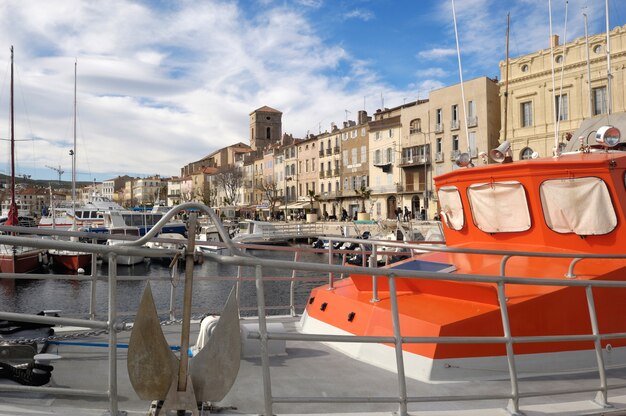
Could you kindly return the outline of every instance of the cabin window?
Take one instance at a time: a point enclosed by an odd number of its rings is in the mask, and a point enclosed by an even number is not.
[[[522,184],[515,181],[509,182],[500,182],[477,184],[471,185],[468,189],[468,195],[472,216],[475,224],[482,231],[487,233],[518,232],[529,230],[531,224],[529,210],[525,191]]]
[[[449,187],[443,187],[438,190],[438,197],[441,209],[441,219],[448,227],[454,230],[461,230],[464,226],[464,220],[463,209],[460,195],[456,187],[451,186]]]
[[[548,180],[541,184],[540,193],[544,216],[547,226],[553,231],[564,234],[571,233],[579,235],[601,235],[610,233],[617,226],[617,219],[606,184],[602,179],[594,177],[586,177],[582,178],[572,178]]]

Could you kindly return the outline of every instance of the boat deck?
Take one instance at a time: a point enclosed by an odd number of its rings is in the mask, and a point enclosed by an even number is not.
[[[393,402],[377,403],[376,397],[398,397],[398,379],[396,374],[358,361],[336,351],[326,344],[306,341],[286,341],[286,353],[270,357],[272,396],[285,398],[306,396],[311,398],[340,397],[346,398],[346,403],[318,403],[315,398],[303,403],[273,403],[274,414],[393,414],[399,406]],[[508,381],[485,381],[465,383],[441,383],[433,384],[407,379],[407,395],[421,401],[409,403],[408,408],[411,415],[506,415],[507,400],[446,401],[428,402],[435,397],[452,399],[460,395],[509,395],[511,390]],[[53,377],[49,386],[106,391],[108,366],[108,349],[95,344],[107,344],[107,336],[98,336],[49,345],[48,352],[64,357],[54,363]],[[3,391],[0,403],[0,415],[15,416],[48,415],[72,415],[91,416],[108,414],[109,402],[107,398],[79,398],[72,396],[53,396],[46,394]],[[520,399],[520,410],[527,415],[553,415],[626,414],[626,389],[610,391],[609,401],[613,408],[604,409],[593,403],[593,392]],[[237,379],[230,393],[220,402],[215,404],[221,414],[229,415],[264,414],[264,400],[261,358],[243,358]],[[552,377],[540,377],[520,379],[520,390],[523,398],[524,391],[568,390],[572,391],[597,388],[599,381],[596,373]],[[126,368],[127,349],[121,347],[117,350],[119,410],[129,415],[147,415],[151,405],[149,401],[139,399],[131,387]],[[169,345],[179,345],[181,325],[162,326]],[[281,323],[287,333],[295,332],[299,319],[290,317],[274,317],[268,323]],[[626,369],[608,371],[609,385],[626,383]],[[127,345],[130,331],[119,332],[119,346]],[[192,322],[192,346],[199,327],[198,322]],[[9,385],[13,383],[2,379],[0,384]],[[81,345],[68,345],[71,341]],[[243,322],[255,322],[251,318]]]

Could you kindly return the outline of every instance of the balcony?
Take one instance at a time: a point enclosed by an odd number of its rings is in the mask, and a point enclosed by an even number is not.
[[[405,192],[424,192],[425,190],[425,184],[424,182],[420,182],[418,183],[413,183],[405,184],[404,189]]]
[[[467,118],[467,123],[468,127],[476,127],[477,125],[477,118],[476,116],[472,116]]]
[[[419,165],[427,164],[431,163],[431,159],[430,154],[423,155],[407,156],[403,157],[400,164],[401,167],[407,167]]]
[[[320,171],[319,174],[319,178],[322,179],[325,177],[325,171]]]
[[[421,128],[411,128],[409,133],[412,134],[422,133],[421,132]]]
[[[323,157],[324,155],[324,151],[325,150],[321,149],[319,151],[319,157]]]
[[[332,200],[342,196],[342,191],[334,191],[330,192],[324,192],[320,194],[318,199],[324,201]]]
[[[461,151],[459,150],[452,150],[450,154],[450,159],[454,161],[460,155]]]
[[[443,131],[443,124],[441,123],[436,123],[434,127],[435,134],[436,133],[442,133]]]
[[[332,148],[328,148],[327,150],[326,148],[326,155],[328,156],[332,155]]]
[[[334,171],[334,176],[340,176],[341,174],[341,169],[339,168],[335,168]]]
[[[437,152],[439,153],[435,153],[435,162],[443,162],[444,160],[444,156],[443,152]]]
[[[393,185],[371,186],[372,192],[373,194],[377,194],[394,193],[403,192],[403,186],[401,185],[397,184]]]
[[[340,146],[334,146],[334,154],[339,154],[340,152]]]
[[[460,124],[459,120],[452,120],[450,123],[450,129],[453,130],[458,130],[460,128]]]

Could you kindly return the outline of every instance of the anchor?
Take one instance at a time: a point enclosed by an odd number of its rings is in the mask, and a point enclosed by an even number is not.
[[[154,416],[167,415],[168,411],[191,411],[192,416],[201,416],[198,410],[198,402],[216,402],[222,400],[230,390],[236,379],[240,365],[241,342],[237,299],[232,289],[223,311],[207,342],[197,354],[189,360],[188,354],[193,282],[194,253],[195,245],[194,235],[190,231],[187,243],[181,338],[180,358],[170,349],[161,328],[149,281],[143,293],[129,341],[127,367],[131,383],[138,396],[143,400],[163,401],[161,407],[153,406]],[[192,213],[189,219],[189,229],[194,231],[198,214]]]

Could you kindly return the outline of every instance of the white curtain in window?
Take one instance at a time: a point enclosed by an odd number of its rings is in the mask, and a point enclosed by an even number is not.
[[[544,181],[539,189],[546,223],[549,228],[559,233],[574,233],[578,235],[602,235],[610,232],[617,226],[617,219],[606,184],[602,179],[593,177],[573,178]]]
[[[468,194],[472,215],[474,222],[479,229],[487,233],[514,232],[526,231],[530,228],[531,222],[525,191],[521,183],[514,181],[509,182],[500,182],[476,184],[469,187]]]
[[[461,230],[464,225],[464,220],[463,209],[460,195],[456,187],[451,186],[449,187],[443,187],[438,190],[438,197],[441,209],[441,218],[449,228],[456,230]]]

